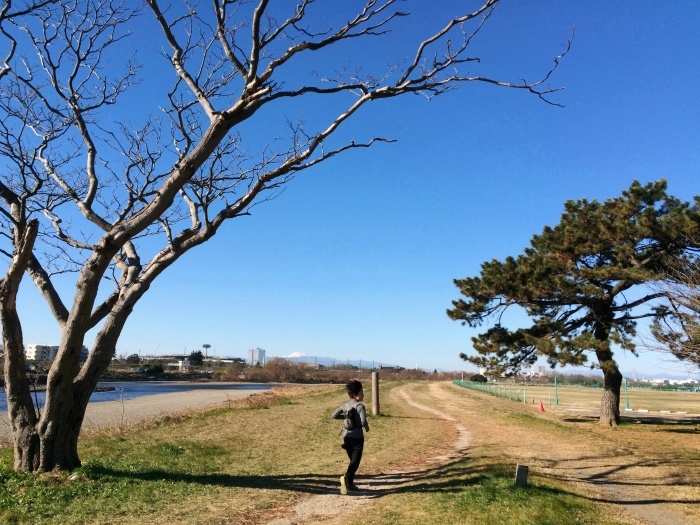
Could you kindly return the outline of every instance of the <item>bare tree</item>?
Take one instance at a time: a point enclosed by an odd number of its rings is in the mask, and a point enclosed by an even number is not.
[[[700,369],[700,259],[696,257],[679,265],[671,270],[667,280],[659,287],[666,301],[666,315],[654,320],[651,329],[655,342],[645,341],[646,346],[656,351],[665,351],[677,359],[688,363],[695,367]]]
[[[571,42],[537,82],[507,82],[465,71],[478,66],[478,58],[467,54],[469,46],[491,15],[497,0],[479,1],[472,12],[445,19],[445,27],[417,43],[412,57],[377,74],[362,74],[360,52],[349,63],[330,52],[339,47],[345,52],[366,41],[391,38],[391,31],[408,13],[398,10],[398,0],[339,3],[330,13],[314,0],[289,3],[213,1],[169,2],[147,1],[141,6],[122,0],[76,0],[58,3],[46,2],[0,21],[2,33],[11,44],[0,85],[0,147],[2,154],[0,226],[5,244],[0,248],[8,263],[0,288],[0,318],[2,322],[9,414],[14,434],[15,470],[36,472],[79,467],[77,443],[88,399],[114,354],[118,338],[132,310],[157,277],[185,253],[213,237],[227,220],[249,214],[252,207],[275,196],[295,175],[343,153],[390,140],[378,137],[348,140],[337,131],[367,103],[414,92],[435,97],[464,82],[481,82],[525,91],[553,104],[548,96],[559,90],[546,84]],[[17,293],[25,271],[42,294],[62,333],[58,354],[49,371],[45,407],[40,411],[32,402],[24,369],[22,325],[16,306]],[[309,98],[324,100],[309,122],[287,120],[286,113],[297,111],[296,101]],[[62,297],[55,277],[72,273],[76,275],[74,296]],[[82,365],[79,358],[87,331],[96,328],[96,335],[88,360]],[[287,138],[263,134],[273,121],[285,121]],[[143,109],[146,99],[161,108],[156,116]],[[150,38],[138,40],[138,54],[133,56],[134,37],[147,33]],[[148,69],[140,69],[137,59],[148,57]],[[159,53],[160,63],[147,56]]]

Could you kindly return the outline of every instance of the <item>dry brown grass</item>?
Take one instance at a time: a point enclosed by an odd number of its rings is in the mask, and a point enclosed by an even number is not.
[[[518,399],[522,401],[524,394],[527,398],[527,404],[539,404],[540,400],[545,406],[554,406],[558,392],[559,407],[564,409],[569,408],[599,409],[603,390],[599,388],[581,387],[568,385],[558,386],[556,394],[553,386],[529,386],[516,385],[507,387],[511,393],[514,400]],[[627,394],[623,388],[621,394],[621,409],[625,409],[627,398],[631,409],[635,410],[644,409],[655,412],[665,411],[676,412],[682,411],[694,414],[700,414],[700,392],[661,391],[648,389],[629,388]],[[501,388],[500,392],[507,392],[505,385],[497,385]]]
[[[486,473],[508,471],[506,494],[517,462],[530,466],[530,478],[542,497],[585,504],[586,523],[642,523],[643,512],[664,516],[668,524],[700,523],[700,432],[690,425],[623,425],[613,430],[558,409],[537,413],[536,405],[517,403],[464,389],[448,382],[381,383],[382,417],[372,417],[358,482],[362,485],[391,471],[416,471],[401,486],[348,515],[328,519],[325,523],[353,521],[364,523],[448,523],[454,499],[470,492],[478,496]],[[75,502],[76,512],[66,505],[65,515],[53,516],[63,523],[137,524],[264,524],[276,517],[288,516],[295,504],[321,494],[337,493],[337,479],[348,461],[340,447],[339,422],[330,420],[330,413],[348,398],[340,386],[287,387],[225,403],[218,409],[177,414],[115,432],[107,432],[81,443],[81,456],[89,464],[83,480],[86,498]],[[444,467],[428,466],[427,459],[449,451],[457,435],[455,422],[467,427],[472,437],[466,456]],[[499,511],[485,508],[461,515],[459,523],[499,523]],[[454,423],[408,405],[399,390],[405,391],[416,402],[455,418]],[[33,523],[51,523],[34,518]]]
[[[234,523],[243,525],[266,522],[270,517],[284,514],[298,501],[312,494],[336,492],[338,476],[346,469],[347,457],[340,447],[339,422],[330,419],[331,412],[348,398],[340,386],[301,386],[276,389],[232,402],[232,406],[214,410],[171,415],[146,424],[136,425],[121,434],[103,434],[100,439],[87,441],[81,453],[89,462],[92,458],[121,452],[110,448],[121,443],[129,444],[124,454],[166,446],[184,450],[182,454],[173,456],[173,461],[183,463],[183,470],[191,473],[180,478],[192,487],[190,496],[159,500],[156,511],[137,505],[128,513],[109,511],[99,517],[99,523],[185,523],[189,524]],[[420,459],[423,452],[448,447],[455,435],[448,422],[418,414],[392,396],[391,392],[398,384],[382,384],[382,417],[370,417],[371,430],[367,436],[360,476],[411,465]],[[406,429],[410,428],[410,440],[405,439]],[[134,463],[140,464],[139,454],[135,454]],[[371,397],[371,390],[367,388],[367,398]]]
[[[476,457],[507,456],[513,461],[531,465],[536,475],[571,483],[585,495],[605,500],[615,499],[658,502],[660,512],[672,508],[689,523],[700,522],[700,512],[697,507],[700,502],[700,433],[692,424],[624,424],[616,429],[604,427],[589,419],[578,418],[566,412],[567,404],[540,414],[536,410],[536,404],[524,404],[473,392],[454,385],[441,385],[441,389],[450,393],[445,402],[464,413],[467,408],[475,417],[467,419],[476,434],[473,453]],[[592,394],[601,390],[568,387],[565,391],[573,406],[581,407],[594,402]],[[680,392],[659,396],[659,392],[640,391],[646,401],[664,403],[686,398]]]

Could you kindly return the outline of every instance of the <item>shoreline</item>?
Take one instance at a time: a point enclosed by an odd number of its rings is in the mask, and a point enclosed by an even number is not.
[[[150,395],[130,399],[111,401],[103,401],[88,404],[81,430],[81,436],[85,430],[102,430],[135,424],[165,416],[212,407],[268,391],[272,387],[281,385],[269,383],[263,388],[255,388],[203,389]],[[3,413],[0,417],[0,446],[11,446],[12,440],[11,427],[7,413]],[[244,385],[265,385],[261,383],[217,383],[217,385],[228,385],[232,387]],[[183,381],[185,385],[193,382]]]

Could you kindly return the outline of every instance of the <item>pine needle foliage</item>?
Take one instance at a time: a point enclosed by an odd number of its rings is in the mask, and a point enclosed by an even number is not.
[[[543,354],[551,366],[586,364],[591,353],[597,358],[592,365],[602,369],[606,379],[606,388],[619,389],[621,376],[613,357],[613,346],[635,353],[636,324],[641,318],[658,319],[670,314],[662,299],[663,293],[647,285],[666,280],[671,270],[691,264],[700,248],[693,240],[700,229],[700,198],[696,197],[693,203],[683,202],[667,193],[667,181],[661,180],[643,185],[636,181],[618,197],[601,202],[594,200],[567,201],[559,224],[544,229],[519,256],[482,263],[480,276],[454,280],[462,295],[447,312],[450,318],[472,327],[490,325],[486,331],[472,338],[475,355],[460,354],[462,358],[495,374],[513,375]],[[511,307],[520,307],[527,315],[527,326],[512,328],[502,323],[504,313]]]

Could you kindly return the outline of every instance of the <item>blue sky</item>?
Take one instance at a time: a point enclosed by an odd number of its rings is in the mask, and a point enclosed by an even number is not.
[[[236,219],[209,243],[188,255],[161,277],[137,306],[118,344],[118,354],[188,353],[208,343],[216,355],[244,357],[250,347],[262,347],[273,357],[295,353],[451,370],[474,370],[457,356],[471,348],[470,337],[477,332],[449,320],[444,312],[459,295],[451,280],[476,275],[483,260],[519,254],[533,235],[558,221],[565,199],[607,199],[618,195],[635,179],[644,182],[666,178],[670,193],[688,201],[699,192],[700,40],[700,5],[696,2],[512,2],[501,4],[474,44],[474,53],[482,58],[481,72],[515,82],[522,76],[531,81],[546,72],[575,27],[574,45],[550,83],[566,89],[552,98],[565,108],[550,106],[523,92],[470,83],[430,101],[416,95],[369,106],[342,132],[360,140],[380,135],[398,142],[355,151],[296,177],[275,200],[253,208],[252,216]],[[461,1],[418,4],[403,30],[362,51],[368,67],[376,66],[446,20],[444,13]],[[59,333],[26,280],[19,305],[30,319],[24,325],[26,343],[58,343]],[[639,358],[617,355],[623,373],[641,375],[679,369],[647,352]],[[244,130],[252,135],[258,130],[254,124]]]

